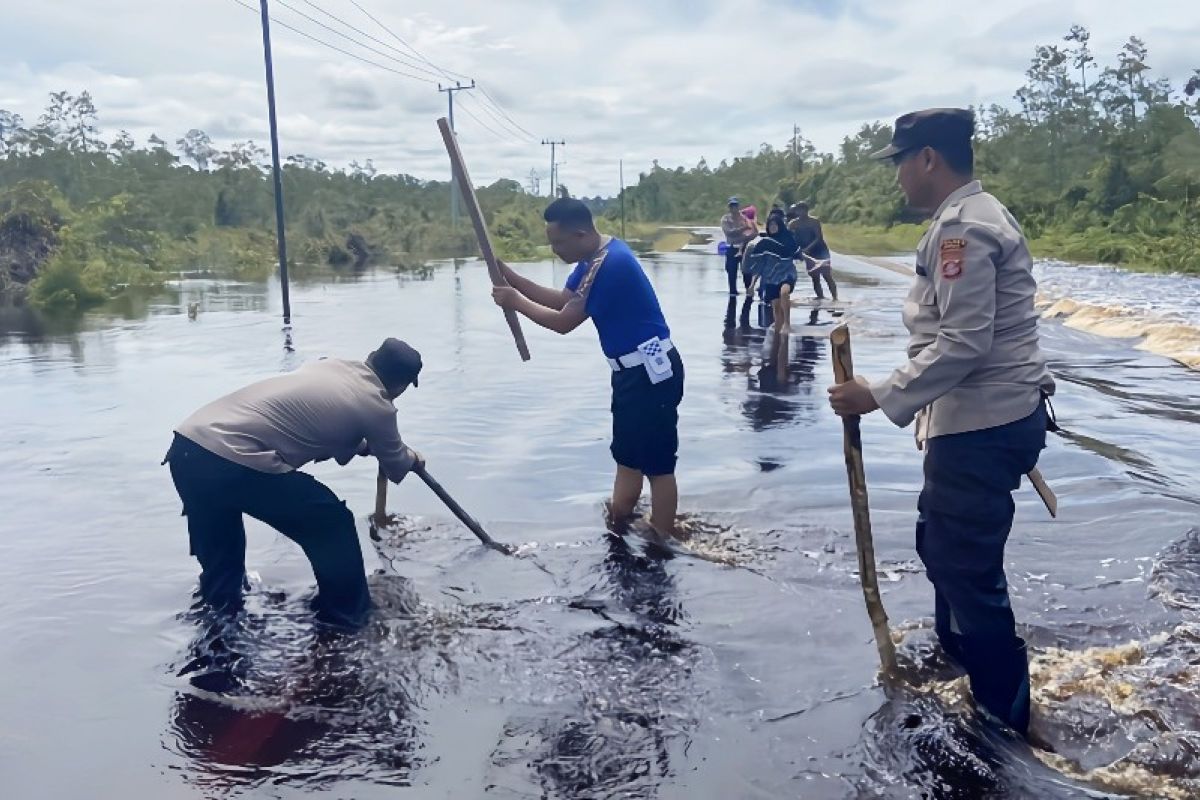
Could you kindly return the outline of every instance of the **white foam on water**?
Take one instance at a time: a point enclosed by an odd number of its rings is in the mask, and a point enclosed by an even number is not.
[[[1169,358],[1193,369],[1200,369],[1200,277],[1180,274],[1140,273],[1114,267],[1077,265],[1040,260],[1034,267],[1040,290],[1038,300],[1044,318],[1061,320],[1065,326],[1104,337],[1138,339],[1135,348]]]

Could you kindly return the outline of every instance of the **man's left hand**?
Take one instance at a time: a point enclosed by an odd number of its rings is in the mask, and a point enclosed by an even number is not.
[[[863,415],[878,409],[879,405],[870,391],[867,380],[861,376],[856,376],[854,380],[828,387],[829,401],[835,413],[841,416],[852,416]]]
[[[494,302],[499,306],[506,309],[515,309],[521,297],[520,293],[516,289],[506,286],[500,286],[498,287],[493,287],[492,294]]]

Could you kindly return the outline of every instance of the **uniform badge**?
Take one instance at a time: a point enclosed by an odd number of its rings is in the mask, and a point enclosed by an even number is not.
[[[957,279],[963,274],[964,266],[964,258],[967,240],[959,238],[943,239],[939,246],[939,268],[942,278],[949,280]]]

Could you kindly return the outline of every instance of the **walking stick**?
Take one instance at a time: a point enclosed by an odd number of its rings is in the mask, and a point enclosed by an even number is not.
[[[463,524],[477,536],[483,545],[507,555],[512,555],[512,548],[491,538],[478,522],[474,520],[426,470],[424,466],[415,466],[413,470]],[[375,517],[377,525],[382,525],[386,520],[386,502],[388,479],[381,469],[377,478]]]
[[[859,415],[842,417],[844,453],[849,485],[855,532],[858,567],[865,601],[880,657],[882,674],[885,681],[897,674],[896,654],[878,584],[869,511],[868,496],[862,454],[862,447]],[[835,381],[840,384],[854,379],[854,375],[849,330],[845,324],[840,324],[830,334]]]
[[[509,286],[500,269],[484,217],[466,168],[465,162],[447,118],[441,118],[437,121],[467,212],[471,219],[479,246],[493,285],[498,287]],[[520,355],[523,361],[530,361],[530,354],[516,312],[510,309],[505,309],[504,314]]]

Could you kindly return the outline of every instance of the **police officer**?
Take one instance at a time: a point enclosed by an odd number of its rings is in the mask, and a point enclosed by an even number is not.
[[[342,627],[356,627],[364,621],[371,604],[353,515],[331,489],[299,469],[308,463],[332,459],[343,466],[356,456],[375,455],[384,474],[397,484],[423,459],[400,440],[393,401],[411,385],[416,387],[422,363],[419,352],[398,339],[388,338],[363,361],[324,359],[308,363],[291,373],[259,381],[201,407],[178,426],[166,459],[187,520],[191,552],[201,564],[199,595],[215,610],[232,610],[241,606],[245,572],[246,538],[242,514],[259,519],[300,545],[312,566],[319,592],[313,603],[319,621]]]
[[[737,295],[737,278],[745,244],[756,236],[757,230],[742,213],[739,198],[731,197],[728,202],[728,211],[721,219],[720,224],[727,244],[725,268],[727,273],[730,296]]]
[[[678,496],[675,471],[678,442],[678,407],[683,397],[684,375],[682,359],[670,339],[670,333],[655,292],[636,256],[623,241],[598,233],[588,206],[574,198],[559,198],[544,210],[547,238],[553,252],[567,263],[578,262],[562,288],[544,287],[501,264],[502,271],[510,286],[493,288],[493,298],[499,306],[515,310],[541,326],[564,335],[591,318],[612,373],[612,454],[617,466],[611,509],[614,520],[623,522],[632,515],[647,478],[651,487],[651,526],[661,535],[678,535],[675,525]]]
[[[903,320],[909,331],[908,361],[886,378],[870,382],[861,377],[829,389],[831,406],[840,415],[860,415],[879,409],[899,427],[916,421],[917,445],[924,448],[924,484],[918,503],[916,547],[935,590],[935,628],[944,651],[966,669],[977,705],[1024,735],[1029,721],[1029,676],[1025,642],[1017,636],[1002,562],[1014,512],[1012,492],[1036,464],[1049,423],[1044,398],[1054,392],[1054,384],[1040,349],[1031,256],[1020,228],[1008,210],[973,178],[973,112],[961,109],[931,109],[900,116],[890,145],[873,156],[896,164],[898,182],[910,206],[932,214],[932,223],[918,246],[915,279],[904,305]]]

